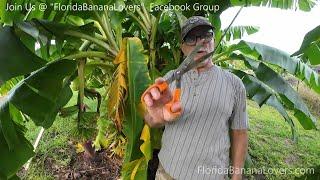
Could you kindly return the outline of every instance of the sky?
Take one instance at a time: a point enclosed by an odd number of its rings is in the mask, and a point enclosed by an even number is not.
[[[311,30],[320,24],[320,2],[309,12],[298,11],[290,10],[283,10],[276,8],[252,7],[243,8],[236,20],[234,21],[233,25],[244,25],[259,26],[259,32],[248,36],[248,35],[242,38],[247,41],[260,43],[275,47],[291,54],[298,50],[303,40],[304,35]],[[239,9],[239,7],[235,7],[227,10],[222,13],[221,18],[222,24],[222,28],[226,28],[228,26]]]

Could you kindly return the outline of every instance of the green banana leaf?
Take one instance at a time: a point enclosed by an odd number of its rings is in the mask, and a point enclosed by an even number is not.
[[[148,70],[147,64],[148,60],[148,56],[144,54],[144,51],[142,43],[139,38],[127,38],[127,66],[128,70],[127,74],[129,87],[128,92],[128,98],[126,102],[125,121],[124,119],[123,131],[127,138],[127,144],[124,162],[124,167],[122,172],[124,179],[129,179],[132,172],[136,173],[134,177],[138,177],[146,179],[147,162],[145,158],[150,159],[145,157],[143,152],[141,152],[140,148],[141,144],[140,137],[144,124],[143,118],[139,112],[141,102],[140,98],[142,94],[151,82]],[[132,171],[132,167],[135,169],[141,169],[142,166],[145,171]],[[147,152],[146,154],[152,154],[151,152]],[[147,150],[151,151],[151,147]],[[137,162],[139,164],[137,167]]]
[[[28,161],[28,159],[34,155],[33,146],[27,140],[24,136],[25,127],[24,129],[21,125],[22,116],[13,104],[9,103],[5,104],[0,106],[0,154],[1,152],[0,161],[0,169],[1,179],[8,179],[15,175],[15,174],[20,168],[24,163]]]
[[[269,105],[275,108],[284,118],[289,125],[290,125],[292,134],[292,138],[294,141],[297,140],[297,133],[295,127],[295,125],[292,119],[288,114],[284,106],[283,105],[282,99],[269,87],[261,81],[259,80],[255,77],[245,72],[240,70],[232,69],[232,73],[236,75],[241,79],[245,86],[247,94],[248,97],[256,102],[260,107],[264,105],[265,104]]]
[[[18,76],[18,77],[13,78],[5,82],[0,88],[0,96],[3,96],[7,94],[14,86],[20,82],[23,78],[22,76]]]
[[[270,64],[275,65],[285,70],[298,78],[302,79],[316,92],[320,93],[320,83],[318,74],[310,68],[307,64],[303,63],[300,59],[291,57],[289,54],[275,48],[261,44],[242,41],[237,44],[228,47],[225,53],[231,52],[230,58],[233,59],[243,60],[249,69],[253,70],[255,77],[269,89],[272,94],[258,91],[253,93],[259,93],[254,96],[254,100],[261,106],[266,103],[273,94],[275,95],[272,105],[278,110],[289,123],[292,129],[294,127],[292,122],[284,112],[283,107],[290,109],[294,111],[294,115],[305,129],[317,129],[315,124],[316,120],[298,94],[280,75],[267,65]],[[280,106],[278,102],[275,105],[275,98],[284,106]],[[237,55],[233,53],[236,49],[240,51]],[[249,87],[253,86],[252,81]],[[252,89],[256,90],[258,89],[254,88]]]
[[[0,103],[0,146],[0,174],[4,175],[8,178],[14,175],[29,158],[33,156],[33,147],[24,136],[25,127],[24,126],[23,115],[26,115],[33,120],[36,125],[47,128],[51,126],[60,108],[64,106],[68,102],[72,95],[72,91],[69,87],[70,82],[64,79],[74,73],[76,69],[76,62],[69,60],[60,60],[51,63],[34,72],[27,78],[18,83]]]
[[[297,52],[293,53],[292,56],[298,56],[303,55],[300,57],[306,61],[310,62],[310,64],[315,65],[320,64],[320,25],[315,28],[307,33],[305,36],[300,48]]]
[[[42,67],[45,63],[45,61],[35,55],[36,54],[31,53],[29,49],[23,45],[23,44],[15,34],[13,27],[0,27],[0,47],[1,51],[0,56],[0,86],[8,80],[14,77],[25,75],[33,71]]]
[[[308,86],[316,92],[320,94],[320,79],[318,73],[316,72],[305,63],[299,59],[291,56],[287,53],[278,49],[262,44],[242,41],[236,45],[229,48],[233,50],[238,49],[245,55],[263,62],[276,65],[284,69],[289,73],[304,81]]]
[[[303,101],[298,94],[279,74],[274,71],[269,67],[262,62],[256,61],[249,58],[245,58],[245,63],[248,67],[254,71],[255,75],[258,79],[264,83],[279,95],[284,105],[288,108],[294,110],[294,115],[299,121],[303,128],[308,130],[312,129],[316,129],[316,120],[311,113]]]
[[[234,40],[236,39],[240,39],[245,35],[250,35],[255,33],[259,31],[259,27],[255,26],[232,26],[226,33],[225,38],[226,36],[226,41]]]
[[[79,54],[79,49],[86,39],[90,43],[97,45],[100,49],[105,48],[101,52],[105,52],[106,48],[110,50],[109,45],[102,40],[95,37],[95,33],[97,30],[93,22],[90,22],[80,26],[71,25],[66,23],[60,23],[52,21],[34,19],[29,21],[19,22],[14,23],[14,28],[18,31],[20,36],[27,40],[23,41],[23,43],[28,44],[32,41],[29,40],[32,39],[36,41],[40,44],[40,48],[36,50],[36,54],[47,61],[57,60],[69,55],[74,54]],[[108,58],[107,52],[104,57]]]

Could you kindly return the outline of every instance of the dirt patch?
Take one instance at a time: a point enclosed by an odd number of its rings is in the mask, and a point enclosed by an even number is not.
[[[83,153],[78,154],[68,167],[64,167],[59,169],[52,169],[51,172],[55,172],[54,176],[58,179],[108,179],[112,180],[120,178],[120,173],[122,161],[121,158],[114,156],[109,158],[110,154],[106,151],[101,151],[96,153],[95,157],[93,158],[87,156]]]
[[[88,156],[85,152],[81,153],[70,152],[72,157],[71,161],[67,166],[63,166],[59,165],[52,157],[47,157],[44,161],[44,167],[45,171],[49,172],[55,179],[82,179],[80,180],[94,179],[113,180],[120,179],[120,174],[122,163],[122,159],[115,155],[110,158],[111,152],[106,151],[105,150],[96,152],[93,158]],[[22,170],[17,174],[20,178],[24,179],[26,171]],[[37,156],[34,158],[37,159]]]
[[[287,146],[291,146],[295,143],[290,139],[285,139],[284,142],[285,145]]]
[[[296,164],[299,159],[300,158],[295,155],[289,155],[289,156],[284,159],[286,160],[284,160],[286,164],[291,165]]]

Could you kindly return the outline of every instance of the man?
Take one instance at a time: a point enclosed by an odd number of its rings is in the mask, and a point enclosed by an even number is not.
[[[170,84],[170,88],[161,93],[157,87],[148,89],[143,99],[146,105],[145,121],[152,127],[157,127],[166,126],[162,138],[162,147],[159,154],[159,167],[156,175],[156,179],[180,179],[184,180],[195,179],[209,179],[216,180],[228,178],[228,173],[229,163],[235,169],[239,169],[243,167],[246,154],[248,141],[247,132],[248,124],[246,108],[246,95],[244,86],[239,78],[232,74],[216,66],[212,63],[211,58],[207,58],[201,66],[184,74],[181,80],[181,102],[177,102],[172,105],[170,113],[165,107],[165,104],[169,102],[172,96],[171,91],[174,87],[174,83]],[[181,46],[182,53],[186,56],[199,44],[204,45],[198,52],[194,59],[196,61],[204,55],[214,50],[213,27],[206,18],[198,16],[193,16],[186,21],[182,27],[182,31],[181,36],[183,40]],[[231,173],[232,180],[241,179],[241,172],[237,171],[236,173]],[[159,77],[154,83],[160,84],[165,80]],[[172,71],[164,76],[169,77],[172,73]],[[230,160],[229,151],[231,155]]]

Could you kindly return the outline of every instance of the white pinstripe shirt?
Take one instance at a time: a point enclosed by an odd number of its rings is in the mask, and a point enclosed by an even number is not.
[[[166,124],[162,139],[162,147],[159,154],[159,160],[166,172],[175,179],[179,179],[186,180],[193,179],[197,180],[202,179],[225,179],[227,175],[220,171],[224,171],[229,167],[229,156],[230,142],[229,129],[248,129],[248,121],[246,107],[246,93],[245,88],[241,80],[233,74],[215,65],[208,70],[199,74],[196,70],[192,70],[183,75],[181,82],[182,83],[181,90],[182,90],[181,101],[183,109],[183,113],[176,121]],[[173,89],[175,85],[172,83],[169,88]],[[170,71],[165,77],[167,77],[174,71]]]

